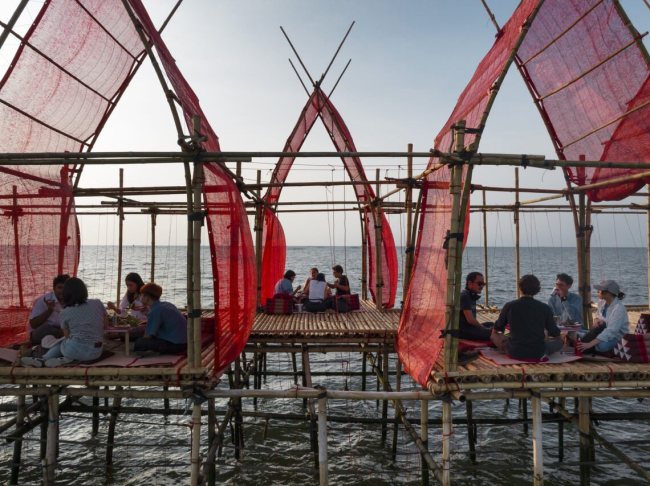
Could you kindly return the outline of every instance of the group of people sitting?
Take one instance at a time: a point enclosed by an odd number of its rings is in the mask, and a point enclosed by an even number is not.
[[[315,267],[310,270],[310,275],[307,279],[304,286],[298,285],[294,290],[293,283],[296,277],[296,273],[292,270],[287,270],[282,278],[276,283],[274,291],[274,297],[288,295],[294,298],[296,302],[300,302],[304,304],[307,311],[312,312],[321,312],[336,313],[336,298],[340,296],[350,294],[350,283],[341,265],[334,265],[332,269],[335,280],[333,283],[328,283],[324,274],[319,272],[318,268]],[[333,289],[336,293],[333,297],[332,293]]]
[[[629,332],[629,320],[625,307],[621,302],[625,294],[621,292],[618,284],[612,280],[606,280],[593,287],[598,291],[599,301],[593,328],[589,332],[584,326],[582,315],[583,302],[580,296],[569,291],[574,281],[569,275],[562,273],[558,274],[554,289],[546,304],[533,298],[541,291],[540,280],[534,275],[525,275],[519,280],[518,285],[521,297],[516,300],[506,303],[495,323],[480,323],[476,318],[476,302],[486,284],[483,274],[476,272],[472,272],[467,275],[465,289],[461,292],[460,305],[459,337],[463,339],[483,341],[490,341],[503,353],[513,358],[523,360],[538,360],[561,350],[564,344],[557,321],[565,325],[580,325],[580,329],[577,333],[581,338],[574,344],[578,353],[590,350],[595,353],[605,353],[612,350],[623,336]],[[506,337],[503,333],[509,326],[510,336]]]
[[[22,365],[56,367],[75,361],[90,361],[98,359],[103,354],[104,334],[109,325],[108,313],[100,299],[89,299],[87,287],[81,279],[59,274],[53,281],[53,290],[38,298],[34,303],[27,328],[31,344],[40,345],[39,353],[21,358]],[[107,307],[120,315],[131,315],[138,319],[146,319],[146,323],[130,332],[130,337],[134,338],[133,350],[137,352],[155,352],[167,354],[185,351],[187,344],[187,322],[185,317],[173,304],[159,300],[164,289],[156,283],[145,283],[137,273],[129,273],[125,278],[127,290],[119,307],[109,301]]]

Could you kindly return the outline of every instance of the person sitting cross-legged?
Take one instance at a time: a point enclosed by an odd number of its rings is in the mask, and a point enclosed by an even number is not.
[[[182,352],[187,349],[187,320],[173,303],[160,301],[163,289],[155,283],[147,283],[140,290],[142,304],[150,308],[147,318],[147,321],[143,336],[136,339],[134,346],[134,351],[138,352],[151,351],[163,354],[172,354]]]

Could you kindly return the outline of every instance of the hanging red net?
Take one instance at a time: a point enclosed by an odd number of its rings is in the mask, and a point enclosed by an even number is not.
[[[18,37],[21,43],[9,68],[0,82],[0,153],[50,152],[81,151],[89,149],[128,81],[136,60],[143,49],[131,22],[119,0],[89,1],[49,0],[44,2],[36,18],[24,38]],[[73,165],[59,166],[0,166],[0,198],[2,207],[0,217],[0,266],[3,277],[0,287],[0,346],[26,337],[27,319],[34,299],[51,290],[53,278],[62,273],[76,275],[79,258],[79,234],[72,190]]]
[[[214,284],[215,327],[214,332],[215,354],[214,367],[217,377],[241,353],[249,337],[255,315],[256,295],[256,277],[254,249],[245,207],[239,190],[228,173],[215,163],[205,163],[205,181],[203,190],[207,212],[208,228]],[[209,138],[202,145],[209,152],[220,152],[218,139],[203,113],[196,95],[183,76],[162,39],[156,30],[140,0],[128,0],[143,26],[145,31],[152,40],[171,85],[182,107],[188,128],[192,129],[192,117],[198,114],[201,118],[201,132]]]
[[[356,152],[354,142],[348,129],[339,113],[320,88],[316,88],[310,97],[292,133],[284,147],[284,151],[299,151],[307,135],[319,115],[338,152]],[[381,228],[382,238],[381,252],[383,285],[382,290],[382,304],[386,309],[394,306],[397,287],[398,273],[397,255],[393,236],[383,211],[379,210],[380,218],[369,208],[365,208],[364,212],[366,220],[366,239],[368,246],[369,278],[369,287],[372,297],[376,301],[375,291],[377,279],[377,273],[375,267],[376,243],[375,230]],[[275,261],[272,277],[263,280],[262,295],[271,296],[275,282],[282,277],[283,267],[279,267],[278,262],[284,263],[284,256],[286,252],[286,243],[272,247],[277,253],[268,260]],[[360,159],[356,157],[341,157],[351,181],[367,181]],[[294,161],[294,157],[283,157],[278,162],[271,179],[272,183],[280,184],[284,182]],[[375,200],[375,194],[370,184],[353,186],[359,203],[365,204]],[[277,202],[282,187],[271,187],[264,198],[272,205]],[[273,221],[274,227],[282,229],[274,214],[268,221]],[[265,226],[266,235],[273,234]],[[267,249],[265,245],[264,252],[266,261]]]
[[[640,48],[641,37],[628,21],[618,1],[547,0],[543,4],[530,30],[518,52],[525,74],[534,90],[538,103],[550,122],[550,131],[558,146],[560,157],[572,160],[587,160],[617,162],[648,162],[650,158],[650,109],[649,60]],[[595,183],[639,173],[642,169],[607,169],[587,168],[569,170],[572,182],[579,185]],[[587,194],[594,201],[622,199],[641,188],[650,178],[590,190]]]
[[[439,335],[445,326],[446,284],[446,254],[443,245],[446,234],[450,227],[451,211],[451,198],[449,194],[450,171],[446,166],[429,174],[425,183],[420,215],[418,240],[411,279],[398,331],[396,349],[405,369],[411,377],[425,387],[430,377],[430,372],[441,354],[444,342]],[[500,32],[494,45],[478,66],[473,77],[461,95],[452,114],[435,141],[435,148],[445,152],[451,150],[452,132],[450,127],[459,120],[466,120],[467,128],[481,128],[485,122],[484,117],[492,86],[508,63],[509,58],[520,36],[522,26],[539,0],[524,0]],[[476,134],[466,134],[465,146],[473,142]],[[430,168],[440,161],[432,158],[429,163]],[[466,238],[469,226],[469,216],[464,233]]]

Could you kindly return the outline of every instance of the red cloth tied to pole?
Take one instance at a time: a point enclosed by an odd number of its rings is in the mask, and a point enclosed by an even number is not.
[[[216,163],[204,163],[205,179],[203,193],[206,207],[214,289],[215,323],[214,335],[215,351],[214,368],[216,377],[221,375],[227,366],[241,354],[250,334],[255,314],[256,298],[256,272],[254,247],[245,207],[239,190],[229,174]],[[201,108],[198,98],[181,73],[161,37],[156,30],[140,0],[128,0],[143,26],[146,33],[152,40],[173,89],[181,105],[188,128],[192,131],[192,119],[195,114],[201,116],[201,133],[209,138],[202,145],[209,152],[220,152],[218,139]]]

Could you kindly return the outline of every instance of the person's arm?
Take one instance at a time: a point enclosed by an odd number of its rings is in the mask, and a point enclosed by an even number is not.
[[[293,291],[291,295],[294,296],[295,296],[298,291],[302,288],[301,285],[298,285],[294,291]]]
[[[483,326],[473,315],[472,311],[470,310],[462,309],[462,311],[468,323],[469,324],[476,327],[480,327],[482,328]]]
[[[509,303],[507,303],[503,308],[498,318],[493,327],[493,332],[503,332],[505,329],[506,324],[507,326],[507,314],[509,307]]]
[[[54,311],[55,311],[56,301],[47,299],[43,298],[38,298],[34,305],[31,316],[29,320],[31,328],[35,329],[37,328],[47,321]]]
[[[349,286],[349,282],[347,278],[348,277],[345,277],[342,284],[340,278],[336,283],[332,284],[331,283],[331,288],[336,288],[341,290],[345,292],[349,292],[350,287]],[[328,286],[330,285],[329,283]]]
[[[308,278],[305,283],[303,292],[304,294],[308,294],[309,293],[309,289],[311,280],[312,279]]]
[[[154,311],[149,313],[148,318],[143,337],[148,338],[155,336],[159,329],[162,321],[162,314],[159,305]]]
[[[63,329],[63,335],[65,338],[69,338],[70,336],[70,330],[68,329]]]
[[[629,321],[625,307],[621,304],[614,306],[610,306],[607,313],[607,324],[605,330],[599,334],[598,339],[603,342],[612,340],[619,336],[626,327],[629,332]]]
[[[582,316],[582,298],[578,295],[574,294],[570,301],[569,299],[562,301],[562,305],[568,317],[571,322],[576,322],[582,324],[583,321]]]
[[[545,323],[545,327],[548,333],[548,337],[560,337],[561,333],[554,319],[552,311],[551,312],[549,308],[549,311],[546,316]]]

